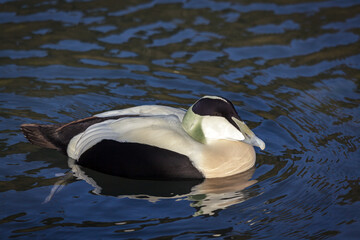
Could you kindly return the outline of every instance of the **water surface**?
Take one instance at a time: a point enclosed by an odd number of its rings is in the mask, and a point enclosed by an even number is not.
[[[360,2],[355,0],[313,1],[245,1],[137,1],[32,1],[0,0],[0,238],[35,239],[211,239],[357,239],[360,235],[360,131],[360,95],[359,91],[360,67]],[[109,176],[77,166],[60,153],[34,146],[26,141],[18,127],[23,123],[62,123],[106,111],[144,104],[160,104],[186,108],[203,95],[221,95],[233,101],[239,114],[267,145],[265,151],[257,151],[257,162],[254,168],[242,174],[219,180],[191,181],[156,181],[134,180]]]

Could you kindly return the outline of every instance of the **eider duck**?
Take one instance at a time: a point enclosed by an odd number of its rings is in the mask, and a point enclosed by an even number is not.
[[[147,105],[118,110],[109,111],[65,124],[48,125],[38,124],[21,124],[21,129],[28,140],[36,145],[61,151],[74,160],[80,165],[97,171],[112,175],[132,178],[151,179],[195,179],[227,177],[247,170],[254,166],[256,157],[253,145],[263,150],[265,146],[264,142],[254,134],[240,118],[231,102],[223,97],[213,96],[204,96],[196,102],[187,110],[157,105]]]

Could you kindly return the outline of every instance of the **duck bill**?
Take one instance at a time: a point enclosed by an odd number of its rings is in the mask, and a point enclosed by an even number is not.
[[[241,141],[245,143],[249,144],[253,146],[258,147],[262,150],[263,150],[265,149],[265,145],[264,141],[257,137],[244,122],[239,120],[240,119],[233,118],[233,120],[236,124],[241,133],[244,137]]]
[[[248,143],[253,146],[259,147],[262,151],[263,150],[265,149],[265,145],[264,141],[263,141],[259,138],[254,135],[250,140]]]

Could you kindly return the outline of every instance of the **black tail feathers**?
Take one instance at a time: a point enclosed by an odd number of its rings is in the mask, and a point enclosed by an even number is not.
[[[47,148],[59,150],[63,151],[64,150],[64,146],[63,145],[59,140],[57,136],[56,131],[59,126],[55,125],[51,125],[31,124],[21,124],[21,129],[25,136],[32,144]]]
[[[32,143],[39,146],[47,148],[55,149],[66,153],[67,147],[72,138],[78,134],[85,131],[91,125],[112,119],[118,119],[122,117],[127,117],[127,115],[118,115],[120,116],[100,117],[90,117],[78,120],[65,124],[46,125],[40,124],[22,124],[21,129],[27,139]]]

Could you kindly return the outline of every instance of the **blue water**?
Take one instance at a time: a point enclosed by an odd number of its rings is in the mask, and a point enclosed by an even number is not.
[[[213,239],[359,239],[360,233],[360,81],[360,1],[321,1],[194,1],[32,1],[0,0],[0,239]],[[67,157],[55,151],[36,147],[27,142],[18,127],[23,123],[62,123],[90,116],[104,111],[146,104],[160,104],[186,108],[203,95],[220,95],[232,100],[240,116],[266,144],[265,152],[257,150],[257,162],[254,168],[242,174],[222,179],[208,179],[204,181],[157,181],[135,180],[109,176],[74,165]]]

